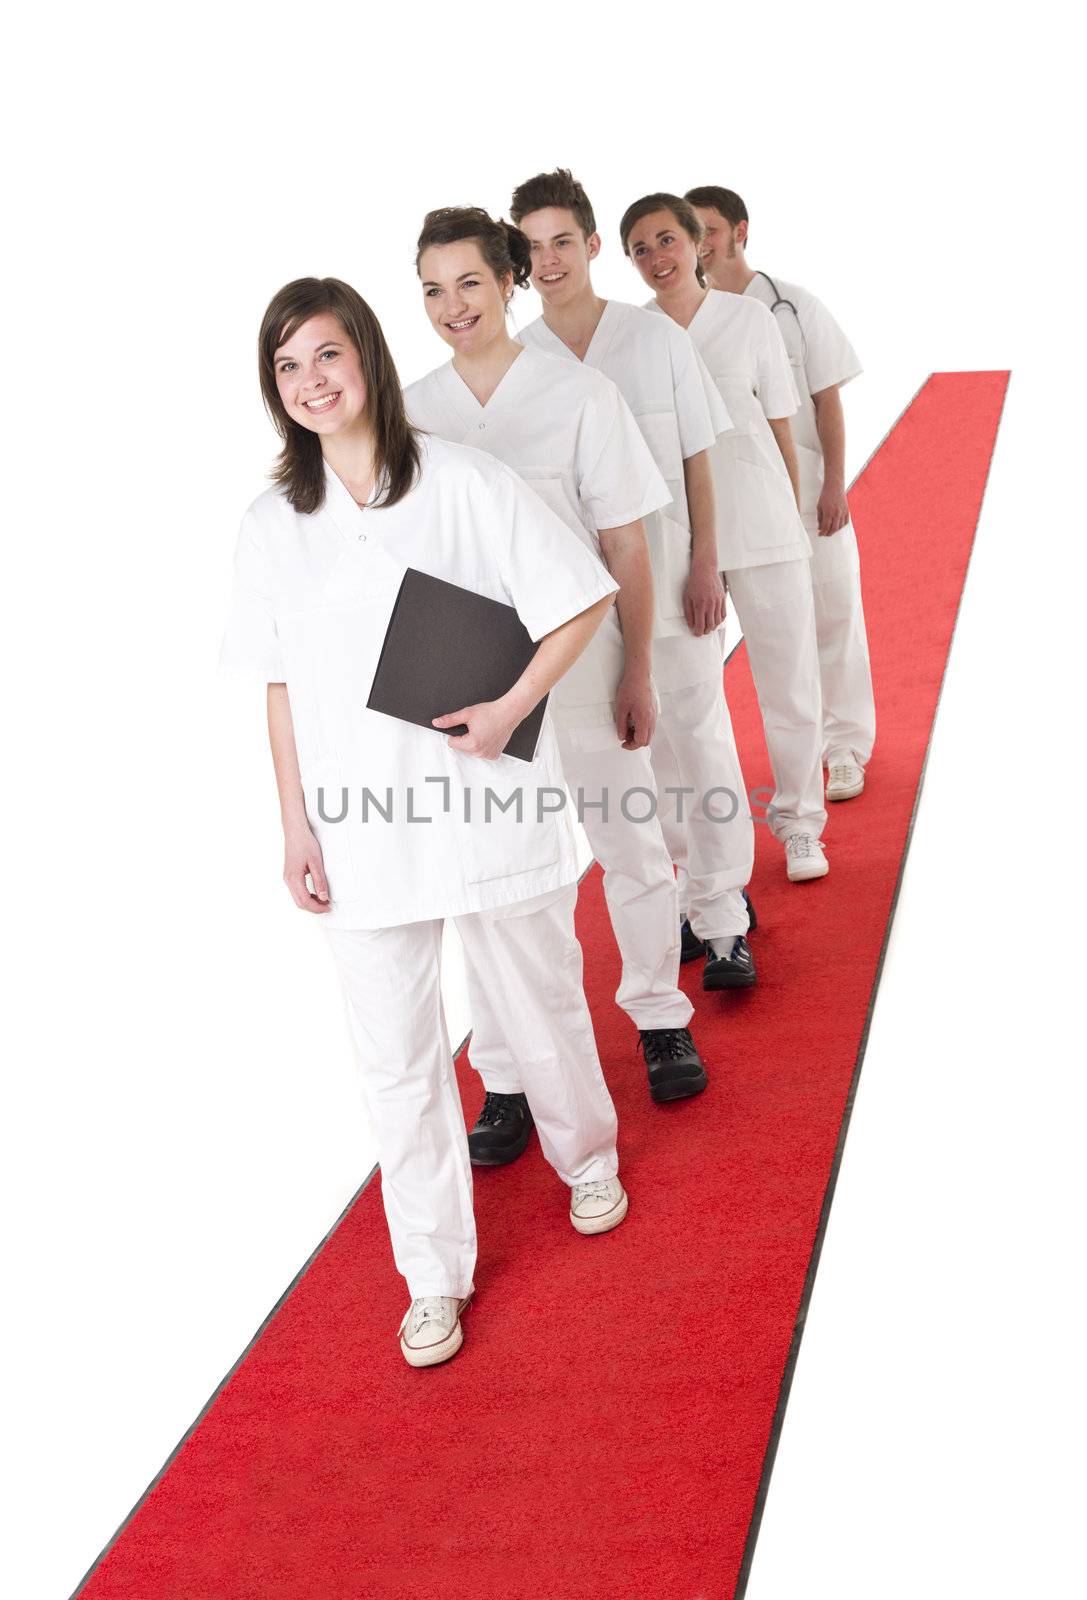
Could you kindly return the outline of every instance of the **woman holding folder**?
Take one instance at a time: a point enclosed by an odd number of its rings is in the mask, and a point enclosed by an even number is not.
[[[421,436],[408,424],[396,371],[377,320],[357,292],[340,280],[309,278],[286,285],[267,307],[258,342],[263,398],[283,443],[270,488],[249,507],[238,536],[234,600],[222,647],[223,669],[256,673],[268,686],[268,725],[285,834],[285,881],[298,908],[320,917],[343,980],[382,1172],[382,1192],[396,1264],[412,1300],[398,1333],[403,1356],[414,1367],[446,1361],[462,1344],[460,1313],[473,1292],[476,1241],[468,1148],[441,1002],[440,961],[443,920],[454,917],[466,954],[501,992],[503,1025],[529,1076],[526,1087],[545,1156],[571,1190],[570,1220],[580,1233],[603,1232],[622,1221],[628,1202],[617,1176],[616,1117],[600,1068],[581,980],[581,953],[572,930],[577,870],[571,820],[554,804],[563,780],[548,717],[531,763],[501,755],[512,731],[583,652],[611,604],[616,585],[602,565],[508,469],[485,455]],[[466,724],[467,733],[451,736],[367,709],[367,698],[400,584],[409,567],[514,606],[538,650],[508,694],[435,717],[435,729]],[[485,804],[488,789],[503,802],[520,789],[519,807]]]

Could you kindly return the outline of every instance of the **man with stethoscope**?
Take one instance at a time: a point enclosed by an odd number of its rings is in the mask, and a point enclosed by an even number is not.
[[[812,546],[811,573],[815,604],[823,706],[823,753],[828,772],[826,800],[843,802],[861,794],[875,735],[875,708],[861,593],[859,555],[845,492],[845,427],[839,388],[862,371],[853,348],[825,306],[807,290],[750,268],[744,256],[749,224],[747,208],[736,192],[708,184],[687,191],[686,196],[706,229],[700,263],[714,288],[760,299],[775,313],[787,348],[800,400],[800,410],[791,418],[798,459],[801,515]]]

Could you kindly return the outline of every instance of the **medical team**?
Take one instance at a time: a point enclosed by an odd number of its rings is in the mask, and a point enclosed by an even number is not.
[[[681,961],[702,959],[705,991],[754,986],[753,823],[723,690],[721,630],[730,593],[744,633],[775,782],[767,817],[793,883],[826,875],[825,801],[858,797],[874,739],[874,713],[855,536],[847,519],[841,386],[861,370],[841,330],[813,294],[747,267],[748,213],[739,195],[718,186],[644,196],[623,214],[620,243],[653,297],[642,307],[599,298],[590,275],[602,245],[588,195],[565,168],[519,185],[506,224],[471,206],[428,212],[416,248],[424,308],[451,357],[404,391],[374,312],[345,282],[299,279],[273,297],[258,336],[261,392],[282,444],[270,488],[249,507],[239,535],[222,665],[266,682],[269,735],[285,836],[285,881],[297,906],[320,917],[342,981],[378,1152],[393,1257],[411,1296],[397,1339],[410,1366],[435,1366],[459,1350],[477,1255],[470,1167],[517,1160],[536,1128],[545,1157],[569,1192],[569,1220],[578,1234],[602,1234],[622,1222],[629,1203],[618,1173],[616,1117],[597,1054],[574,929],[577,856],[565,785],[597,859],[622,965],[616,1003],[633,1024],[654,1101],[694,1097],[708,1082],[678,978]],[[402,577],[409,566],[513,605],[538,649],[501,700],[448,709],[431,731],[367,710],[366,698]],[[453,918],[462,942],[472,1025],[470,1058],[487,1091],[477,1125],[466,1135],[440,996],[441,929]],[[551,696],[533,761],[501,754],[511,732],[545,694]],[[516,289],[537,289],[543,314],[513,337],[506,319]],[[360,794],[365,817],[345,820]]]

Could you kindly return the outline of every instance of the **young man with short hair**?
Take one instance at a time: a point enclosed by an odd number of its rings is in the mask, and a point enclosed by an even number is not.
[[[597,297],[591,281],[591,265],[601,249],[593,211],[583,187],[566,168],[532,177],[513,191],[509,215],[530,242],[532,283],[543,301],[543,315],[517,333],[523,343],[599,369],[618,386],[673,496],[671,506],[645,516],[655,585],[654,676],[662,708],[650,748],[666,841],[680,871],[686,954],[707,954],[702,986],[708,990],[751,986],[757,978],[746,936],[751,924],[746,888],[753,866],[753,827],[725,700],[717,630],[723,621],[725,597],[718,567],[710,447],[732,425],[720,395],[685,330],[638,307]]]
[[[758,298],[774,312],[785,340],[801,405],[792,419],[798,461],[801,515],[812,547],[812,568],[823,702],[823,755],[828,771],[826,800],[840,802],[861,794],[875,735],[875,707],[861,592],[859,555],[845,492],[845,424],[839,389],[863,370],[847,338],[823,303],[802,287],[751,268],[745,256],[750,227],[747,208],[738,193],[719,186],[705,185],[686,191],[706,231],[700,259],[707,278],[715,289]]]

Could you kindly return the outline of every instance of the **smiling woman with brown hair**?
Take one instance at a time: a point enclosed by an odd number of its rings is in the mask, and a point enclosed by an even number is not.
[[[262,320],[258,341],[259,376],[265,405],[284,444],[270,477],[283,487],[294,510],[304,513],[316,511],[323,503],[326,485],[322,437],[313,420],[340,404],[336,393],[325,393],[305,405],[306,421],[290,413],[284,394],[291,391],[282,381],[295,365],[277,357],[278,350],[312,317],[334,318],[345,338],[334,342],[320,358],[330,371],[346,347],[357,351],[373,443],[373,466],[383,485],[379,504],[394,506],[410,489],[419,470],[420,452],[418,438],[406,419],[398,375],[379,323],[367,302],[347,285],[335,279],[305,279],[288,285],[272,299]]]
[[[238,538],[234,603],[223,644],[223,667],[255,674],[268,685],[269,731],[285,835],[285,880],[297,907],[321,918],[343,981],[382,1172],[382,1192],[396,1262],[412,1297],[398,1336],[405,1360],[417,1367],[452,1357],[462,1342],[460,1313],[472,1293],[476,1250],[470,1162],[440,995],[442,923],[453,917],[467,954],[486,970],[511,1039],[532,1039],[529,1096],[545,1154],[573,1192],[574,1227],[591,1232],[593,1197],[617,1181],[616,1116],[602,1076],[580,977],[581,955],[572,930],[577,868],[571,821],[545,802],[563,783],[548,717],[530,763],[501,754],[512,732],[584,650],[612,601],[615,585],[599,562],[502,464],[418,433],[407,422],[395,368],[376,318],[356,291],[336,279],[302,279],[279,291],[265,314],[259,341],[263,396],[283,442],[273,487],[252,503]],[[448,710],[430,730],[366,708],[367,698],[400,585],[409,567],[513,606],[538,649],[521,676],[499,700]],[[516,816],[485,814],[486,788],[502,802],[517,789],[525,801]],[[380,797],[359,816],[348,814],[350,795]],[[329,791],[342,797],[331,818],[323,801]],[[445,737],[437,730],[458,724],[468,732]]]

